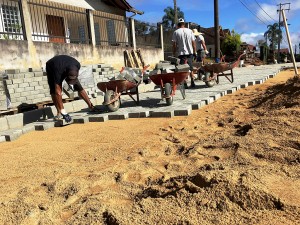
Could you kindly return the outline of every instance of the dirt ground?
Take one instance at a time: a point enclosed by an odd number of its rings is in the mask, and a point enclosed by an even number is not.
[[[199,224],[203,225],[210,224],[263,224],[300,224],[300,79],[294,78],[294,71],[285,71],[263,84],[246,88],[193,112],[190,116],[167,119],[131,119],[124,121],[109,121],[105,123],[92,123],[56,128],[41,132],[36,131],[24,135],[14,142],[0,144],[0,224],[107,224],[111,225],[124,224]]]

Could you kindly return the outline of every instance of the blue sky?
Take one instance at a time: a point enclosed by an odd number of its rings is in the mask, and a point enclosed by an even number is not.
[[[278,22],[277,4],[289,2],[291,3],[291,10],[286,12],[286,16],[290,25],[289,28],[293,46],[296,44],[298,46],[300,42],[300,0],[219,0],[219,14],[220,18],[219,23],[224,28],[234,29],[237,32],[242,35],[242,41],[252,44],[256,44],[257,40],[263,39],[263,34],[267,29],[267,25]],[[183,11],[187,22],[193,22],[197,23],[203,27],[212,27],[214,24],[214,0],[177,0],[178,7]],[[173,7],[173,0],[127,0],[133,7],[144,12],[143,16],[137,15],[133,18],[144,21],[155,23],[161,21],[164,14],[164,9],[169,6]],[[285,39],[282,44],[283,48],[287,46],[287,39],[285,35]],[[242,1],[250,10],[250,11],[241,3]],[[299,50],[297,47],[297,53]],[[131,13],[128,14],[130,17]]]

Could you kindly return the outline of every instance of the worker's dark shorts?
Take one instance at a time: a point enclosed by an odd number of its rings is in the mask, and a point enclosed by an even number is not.
[[[205,58],[206,57],[205,50],[198,50],[197,53],[197,60],[195,61],[199,62],[202,62]]]
[[[190,66],[190,70],[193,71],[193,62],[192,64],[193,60],[193,54],[189,54],[191,55],[179,55],[178,57],[180,60],[180,64],[186,64],[186,63]]]

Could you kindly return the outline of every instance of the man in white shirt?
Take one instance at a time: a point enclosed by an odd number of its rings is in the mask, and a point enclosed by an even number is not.
[[[173,47],[173,53],[174,57],[176,53],[177,52],[178,57],[180,60],[180,64],[184,64],[187,63],[190,67],[191,87],[195,87],[193,72],[193,67],[192,63],[193,61],[193,57],[196,53],[196,48],[195,37],[191,29],[185,28],[185,24],[184,19],[180,18],[178,21],[178,29],[174,32],[172,37]],[[186,87],[186,82],[185,85]]]
[[[204,64],[204,60],[209,52],[208,53],[204,38],[202,35],[203,33],[198,32],[198,30],[197,29],[193,29],[193,33],[196,38],[196,42],[197,58],[197,62],[202,62],[202,66]]]

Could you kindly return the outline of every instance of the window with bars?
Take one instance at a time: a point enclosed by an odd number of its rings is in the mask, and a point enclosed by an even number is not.
[[[4,31],[10,33],[20,33],[21,31],[21,24],[18,7],[14,6],[6,5],[2,5],[1,8],[2,9],[3,25]]]

